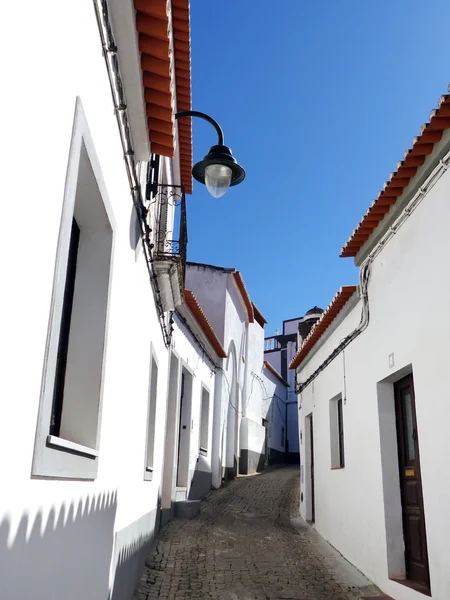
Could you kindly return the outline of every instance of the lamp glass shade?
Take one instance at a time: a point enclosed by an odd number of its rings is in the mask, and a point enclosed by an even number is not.
[[[230,186],[232,175],[232,171],[230,167],[222,164],[211,164],[206,167],[205,172],[205,183],[208,190],[211,195],[216,198],[219,198],[225,194]]]

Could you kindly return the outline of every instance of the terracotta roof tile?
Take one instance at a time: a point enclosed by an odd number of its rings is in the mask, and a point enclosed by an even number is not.
[[[417,168],[424,164],[426,156],[432,153],[435,144],[441,140],[444,130],[450,128],[450,95],[444,95],[439,98],[438,107],[431,112],[429,122],[422,125],[419,135],[414,138],[410,149],[405,152],[403,160],[398,163],[396,171],[391,174],[389,179],[384,185],[378,196],[372,203],[344,246],[341,250],[340,257],[353,257],[357,254],[390,209],[396,202],[417,172]]]
[[[134,0],[136,12],[136,28],[139,34],[139,47],[141,54],[142,76],[148,121],[149,138],[153,153],[171,157],[175,155],[175,139],[174,106],[178,111],[191,110],[190,31],[190,15],[189,0]],[[177,122],[179,135],[179,154],[184,158],[180,161],[181,181],[187,193],[192,193],[192,135],[191,118]],[[172,62],[170,56],[169,9],[170,3],[172,12],[172,24],[174,43],[174,56]],[[172,67],[175,69],[175,97],[172,93]]]
[[[227,355],[215,333],[198,301],[191,290],[184,289],[184,298],[187,305],[192,314],[207,338],[220,358],[226,358]]]
[[[296,369],[299,365],[306,357],[327,329],[332,323],[345,305],[357,290],[357,286],[343,286],[337,293],[329,305],[322,314],[320,318],[310,331],[303,344],[294,356],[289,367],[291,369]]]
[[[246,306],[249,320],[250,324],[254,322],[254,315],[253,306],[246,288],[241,274],[239,271],[235,271],[233,274],[234,277],[243,299]]]
[[[259,310],[253,302],[251,303],[252,305],[254,314],[254,318],[259,324],[263,329],[264,325],[268,322],[265,318],[263,314]]]

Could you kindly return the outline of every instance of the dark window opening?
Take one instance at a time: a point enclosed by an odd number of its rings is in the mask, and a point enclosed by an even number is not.
[[[338,424],[338,430],[339,452],[339,465],[342,469],[345,465],[344,454],[344,441],[343,418],[343,411],[342,398],[337,399]]]
[[[50,427],[50,434],[56,436],[60,435],[61,422],[66,371],[71,321],[73,305],[78,252],[80,232],[77,222],[73,219],[72,224],[64,294],[57,357],[56,363],[55,380]]]
[[[158,191],[159,176],[160,162],[160,155],[152,154],[150,162],[148,163],[147,174],[146,199],[148,200],[153,199],[156,195]]]

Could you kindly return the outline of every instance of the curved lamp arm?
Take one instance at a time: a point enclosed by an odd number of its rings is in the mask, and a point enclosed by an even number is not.
[[[206,114],[198,111],[188,110],[190,111],[185,111],[179,112],[175,114],[175,119],[187,117],[196,117],[201,118],[205,120],[211,124],[215,129],[218,135],[218,145],[224,145],[224,135],[222,130],[220,126],[213,118]]]

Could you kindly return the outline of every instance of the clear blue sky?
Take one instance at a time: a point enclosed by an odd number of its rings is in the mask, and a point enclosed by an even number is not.
[[[450,3],[446,0],[195,0],[191,1],[193,108],[210,114],[220,122],[225,134],[225,140],[247,172],[246,180],[219,199],[212,198],[201,184],[194,184],[194,192],[188,199],[189,260],[240,269],[252,299],[268,319],[267,336],[280,327],[282,320],[299,316],[316,304],[325,308],[340,286],[358,282],[358,274],[351,258],[339,259],[339,251],[425,121],[450,82]],[[213,128],[196,118],[193,123],[194,161],[199,160],[217,140]]]

